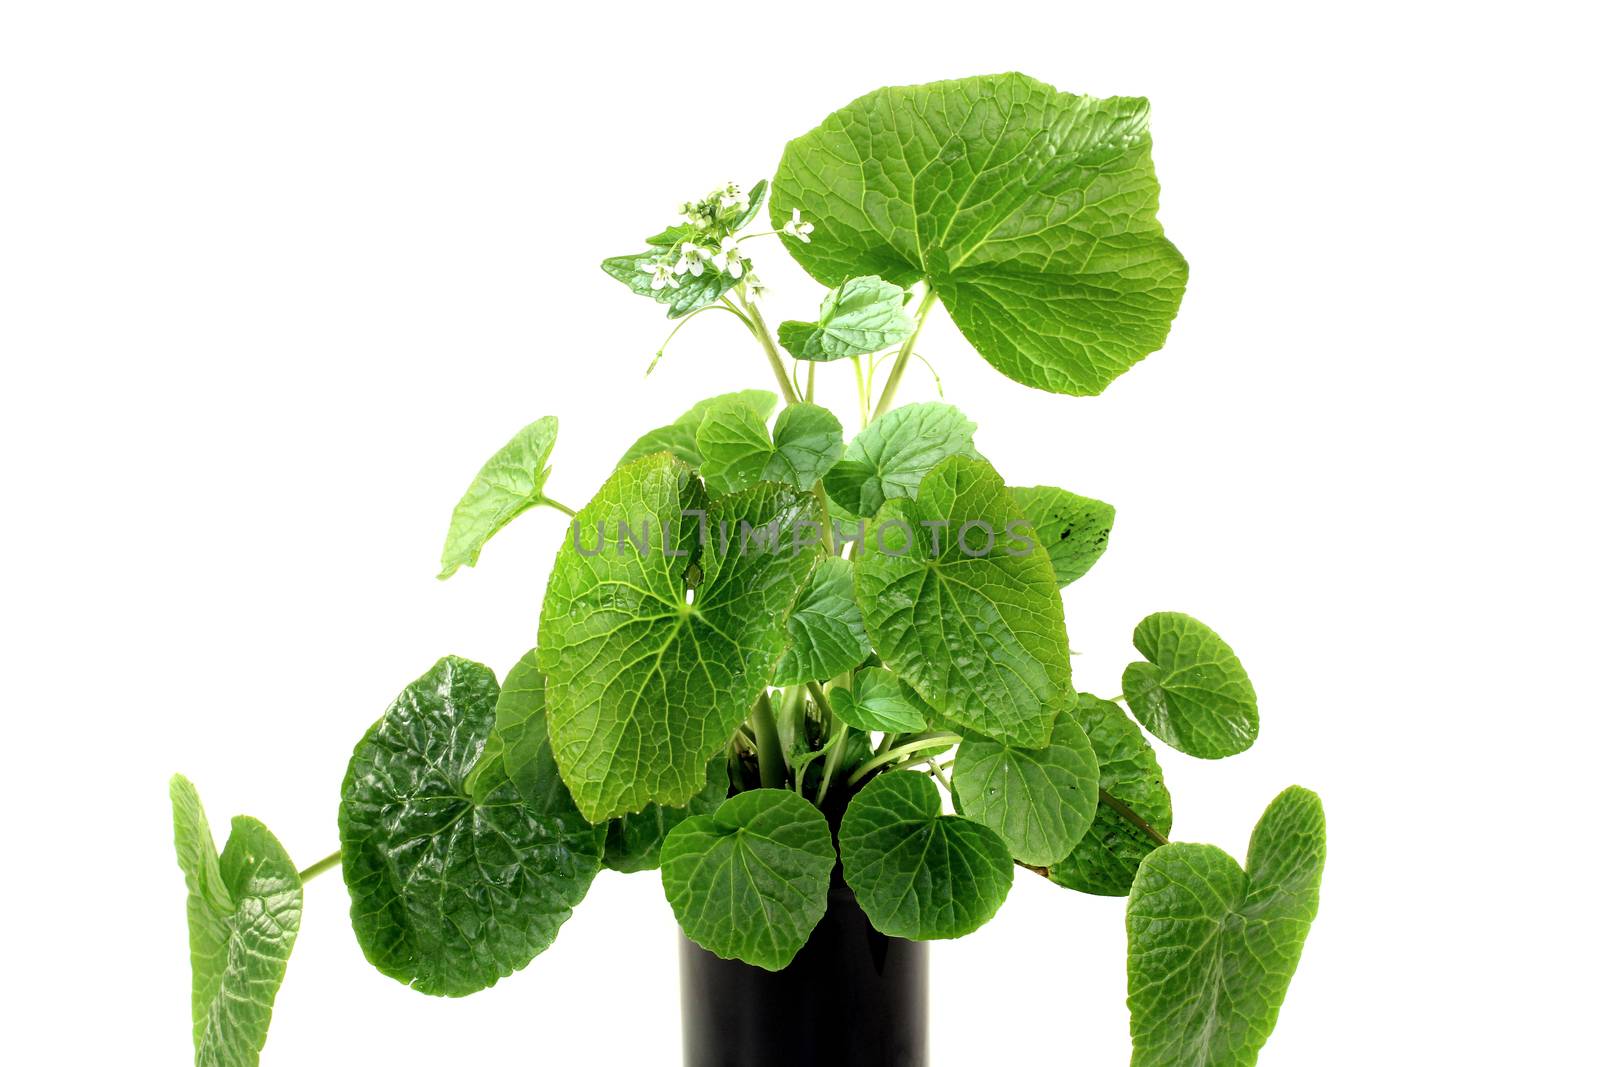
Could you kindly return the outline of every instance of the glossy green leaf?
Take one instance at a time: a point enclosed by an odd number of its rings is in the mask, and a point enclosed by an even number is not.
[[[707,785],[683,807],[670,807],[652,803],[639,812],[614,818],[609,822],[605,846],[604,863],[607,868],[624,873],[632,873],[659,868],[662,843],[670,831],[688,817],[713,813],[728,796],[728,778],[723,757],[716,757],[707,769]]]
[[[1116,510],[1111,505],[1049,486],[1024,488],[1012,488],[1011,493],[1019,509],[1034,528],[1041,543],[1048,552],[1059,586],[1064,587],[1084,575],[1106,550]]]
[[[516,516],[545,501],[542,492],[549,473],[548,461],[556,439],[559,420],[548,415],[525,427],[486,462],[454,509],[441,560],[440,579],[449,578],[461,565],[474,566],[486,542]]]
[[[640,810],[650,802],[680,807],[705,786],[705,765],[724,746],[770,677],[787,640],[785,621],[821,553],[797,547],[804,539],[800,523],[817,521],[815,497],[769,483],[717,499],[707,507],[705,490],[684,464],[659,453],[636,461],[616,471],[576,519],[582,550],[570,539],[561,547],[546,590],[539,632],[539,664],[547,679],[550,734],[560,768],[580,809],[595,823]],[[698,548],[692,511],[706,510],[707,545]],[[649,544],[618,536],[618,523],[625,523],[636,536],[648,529]],[[665,552],[664,541],[676,551],[699,553],[691,559]],[[595,552],[596,534],[603,528],[606,537]]]
[[[696,433],[697,449],[702,457],[701,470],[708,488],[716,495],[748,488],[762,480],[767,464],[773,453],[773,445],[763,417],[754,409],[737,398],[729,398],[711,406]]]
[[[1061,598],[1047,556],[1035,546],[1028,552],[1015,535],[1023,521],[997,473],[984,461],[954,455],[940,462],[923,480],[917,499],[890,501],[868,528],[862,555],[855,568],[855,593],[871,640],[884,662],[945,718],[997,740],[1028,748],[1045,747],[1057,716],[1074,702]]]
[[[827,557],[819,564],[786,621],[787,645],[774,671],[771,684],[782,686],[829,679],[862,663],[871,652],[861,615],[853,594],[853,567],[849,560],[838,557]]]
[[[816,227],[809,243],[783,237],[794,258],[823,284],[836,287],[851,277],[873,274],[903,286],[927,278],[961,331],[988,362],[1020,383],[1056,392],[1092,395],[1164,342],[1186,285],[1187,265],[1156,222],[1158,186],[1151,160],[1147,101],[1139,97],[1098,99],[1065,93],[1017,73],[876,90],[845,107],[787,146],[774,179],[770,216],[778,227],[796,210]]]
[[[523,967],[550,944],[600,868],[603,833],[582,819],[556,774],[547,743],[536,744],[520,779],[537,787],[526,790],[501,772],[477,783],[481,799],[475,799],[465,784],[495,724],[498,687],[488,667],[448,656],[405,690],[355,748],[342,788],[339,822],[345,880],[351,896],[351,920],[364,953],[378,970],[425,993],[454,996],[472,993]],[[536,713],[522,727],[536,738],[544,731]]]
[[[1005,845],[993,831],[964,817],[941,814],[940,793],[928,777],[906,770],[878,775],[850,800],[839,829],[839,845],[844,877],[873,926],[885,935],[922,940],[960,937],[977,929],[995,915],[1012,884],[1013,862]]]
[[[829,699],[835,714],[848,725],[858,730],[891,733],[913,733],[926,729],[928,724],[918,707],[907,695],[906,690],[890,671],[880,668],[869,668],[856,672],[853,689],[836,688],[831,691]]]
[[[780,324],[778,334],[779,342],[796,360],[827,361],[870,354],[901,343],[913,333],[916,324],[905,308],[907,293],[903,288],[874,276],[851,279],[825,296],[817,322],[786,321]]]
[[[1117,704],[1080,692],[1073,714],[1093,745],[1099,767],[1099,787],[1162,835],[1171,832],[1172,804],[1156,755],[1138,727]],[[1103,800],[1098,804],[1090,831],[1063,860],[1049,865],[1049,877],[1059,885],[1095,895],[1126,896],[1141,862],[1157,845],[1156,840]]]
[[[675,260],[670,250],[658,247],[638,253],[608,258],[600,264],[603,270],[636,293],[666,305],[669,319],[677,319],[714,302],[739,283],[737,279],[708,265],[699,276],[691,274],[673,275],[671,281],[656,286],[657,267],[663,264],[670,269]]]
[[[979,456],[972,443],[976,426],[951,405],[930,402],[901,406],[876,419],[852,439],[840,459],[824,477],[824,485],[829,497],[854,516],[873,517],[887,500],[916,497],[918,487],[929,470],[950,455]]]
[[[809,491],[836,462],[844,451],[842,427],[836,416],[825,408],[810,402],[787,405],[779,415],[773,430],[773,453],[763,473],[763,480],[784,482]]]
[[[794,792],[778,789],[756,789],[731,796],[712,814],[691,816],[669,832],[661,854],[663,889],[685,934],[696,943],[724,959],[737,959],[772,971],[781,970],[793,959],[825,912],[835,852],[827,820],[819,810]]]
[[[1246,870],[1215,846],[1179,843],[1158,848],[1141,865],[1128,902],[1128,1000],[1134,1045],[1132,1067],[1251,1067],[1272,1030],[1318,908],[1319,887],[1326,854],[1326,828],[1319,798],[1308,790],[1292,786],[1271,803],[1252,834]]]
[[[763,423],[770,418],[778,403],[778,396],[766,390],[746,390],[712,397],[697,403],[671,424],[649,431],[632,444],[618,463],[619,467],[645,455],[663,451],[670,452],[690,467],[699,469],[702,459],[696,441],[696,434],[707,413],[721,402],[733,398],[741,400],[756,411]]]
[[[537,668],[537,651],[529,650],[507,674],[495,703],[494,725],[477,760],[466,778],[467,793],[479,803],[506,778],[510,778],[528,797],[536,797],[550,785],[538,777],[540,757],[549,751],[544,720],[544,680]]]
[[[1070,712],[1061,714],[1056,721],[1048,746],[1030,750],[976,736],[965,737],[956,754],[953,783],[964,815],[996,831],[1018,861],[1044,868],[1068,856],[1092,824],[1098,800],[1098,762],[1090,740]]]
[[[1135,629],[1133,644],[1148,661],[1129,664],[1123,674],[1123,691],[1131,711],[1149,732],[1177,750],[1202,758],[1221,758],[1247,750],[1258,736],[1259,723],[1255,691],[1236,654],[1214,631],[1192,617],[1173,611],[1148,615]]]
[[[176,851],[188,890],[187,911],[191,953],[193,1037],[196,1067],[255,1067],[267,1037],[273,1006],[300,926],[303,885],[286,851],[261,822],[246,816],[235,817],[224,851],[219,856],[196,789],[185,777],[175,774],[170,783]]]

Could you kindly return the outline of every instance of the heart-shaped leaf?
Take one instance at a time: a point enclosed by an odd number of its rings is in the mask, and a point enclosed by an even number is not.
[[[1106,550],[1115,512],[1111,505],[1049,486],[1011,488],[1012,497],[1049,554],[1058,585],[1064,587],[1084,575]]]
[[[516,516],[545,501],[542,492],[549,473],[548,461],[556,440],[558,420],[548,415],[526,426],[486,462],[454,509],[441,560],[440,579],[449,578],[461,565],[474,566],[485,543]]]
[[[1146,616],[1135,629],[1133,643],[1149,662],[1129,663],[1123,674],[1123,690],[1130,709],[1145,729],[1172,747],[1193,756],[1211,759],[1226,757],[1247,750],[1258,736],[1259,723],[1255,691],[1236,654],[1214,631],[1192,617],[1171,611]]]
[[[963,814],[997,832],[1017,860],[1033,866],[1048,867],[1069,854],[1084,836],[1094,817],[1098,796],[1098,761],[1089,739],[1069,712],[1058,716],[1048,745],[1038,749],[1025,749],[977,736],[967,736],[958,749],[954,770],[954,783]]]
[[[845,107],[787,146],[774,179],[770,213],[777,229],[797,210],[815,227],[808,244],[786,235],[785,244],[802,266],[827,286],[870,273],[904,286],[926,278],[962,332],[984,358],[1003,373],[1029,386],[1078,395],[1094,394],[1164,342],[1186,286],[1187,265],[1156,222],[1158,187],[1151,161],[1147,101],[1139,97],[1098,99],[1064,93],[1018,73],[875,90]]]
[[[817,566],[786,622],[788,644],[774,671],[772,685],[786,686],[831,678],[862,663],[871,652],[860,611],[853,598],[853,564],[842,557],[827,557]]]
[[[721,757],[713,759],[707,770],[707,785],[683,807],[670,807],[652,803],[639,812],[614,818],[609,823],[605,846],[604,863],[607,868],[624,873],[632,873],[659,868],[662,844],[672,829],[690,816],[714,813],[728,795],[728,777]]]
[[[792,791],[777,789],[757,789],[733,795],[712,814],[696,815],[680,822],[668,835],[661,852],[662,886],[685,934],[696,943],[724,959],[737,959],[776,972],[789,964],[825,912],[835,852],[827,820],[818,809]]]
[[[1273,1028],[1315,915],[1326,851],[1325,821],[1317,795],[1293,786],[1273,800],[1252,834],[1246,870],[1215,846],[1180,843],[1160,847],[1143,860],[1128,902],[1128,1000],[1134,1044],[1133,1067],[1251,1067]]]
[[[1172,824],[1172,804],[1155,753],[1138,727],[1117,704],[1080,692],[1073,714],[1093,745],[1099,767],[1099,788],[1159,834],[1169,834]],[[1111,896],[1126,896],[1142,859],[1158,846],[1156,839],[1101,797],[1090,830],[1065,858],[1049,865],[1049,877],[1058,884],[1083,892]]]
[[[869,423],[849,444],[840,459],[823,478],[828,496],[852,515],[874,517],[886,500],[914,497],[926,473],[950,455],[978,456],[972,440],[976,425],[950,405],[929,402],[898,407]]]
[[[953,455],[935,466],[921,483],[917,499],[890,501],[869,527],[855,574],[855,591],[870,639],[885,663],[946,718],[994,739],[1030,749],[1046,746],[1058,714],[1074,702],[1061,598],[1046,554],[1017,537],[1026,527],[998,474],[986,462]]]
[[[301,924],[302,883],[288,854],[262,823],[246,816],[235,817],[226,846],[219,858],[197,791],[187,779],[177,774],[169,783],[177,853],[188,891],[187,909],[191,951],[193,1036],[196,1067],[255,1067],[268,1033],[274,1001]]]
[[[475,781],[477,797],[466,784],[494,725],[498,687],[488,667],[448,656],[405,690],[355,748],[342,789],[339,821],[345,881],[350,892],[352,925],[368,960],[382,972],[429,994],[460,996],[483,989],[522,967],[550,944],[600,868],[603,833],[581,818],[556,774],[539,713],[528,718],[521,728],[537,742],[518,779],[535,784],[526,797],[502,768]]]
[[[827,361],[870,354],[901,343],[914,332],[915,322],[905,309],[907,294],[903,288],[873,276],[851,279],[825,296],[817,322],[786,321],[779,325],[778,340],[794,358],[809,361]]]
[[[1010,890],[1013,874],[1013,861],[1003,841],[990,829],[963,817],[941,814],[940,794],[929,778],[906,770],[878,775],[851,799],[839,827],[839,845],[845,880],[875,928],[886,935],[919,940],[954,938],[970,933],[992,918]]]
[[[702,458],[701,470],[709,488],[717,494],[741,490],[762,481],[777,481],[808,491],[835,462],[844,450],[841,424],[828,409],[809,403],[790,404],[781,412],[769,437],[764,418],[757,410],[736,397],[712,406],[697,432],[696,443]]]
[[[668,451],[692,468],[700,468],[702,461],[696,440],[697,432],[709,411],[720,402],[732,398],[737,398],[756,411],[763,424],[776,408],[779,397],[767,390],[746,390],[739,392],[719,395],[699,402],[672,423],[650,431],[633,443],[618,463],[618,467],[655,452]]]
[[[580,809],[594,823],[641,810],[650,802],[680,807],[705,786],[705,764],[722,749],[767,682],[786,643],[785,620],[821,554],[805,545],[801,524],[816,522],[816,497],[769,483],[719,498],[707,508],[704,488],[683,464],[659,453],[621,467],[578,515],[576,537],[562,545],[547,586],[539,633],[539,664],[546,677],[550,735],[558,763]],[[696,536],[698,511],[706,511],[704,547]],[[619,537],[619,523],[637,537]]]
[[[893,673],[881,668],[869,668],[856,672],[852,689],[834,688],[829,697],[834,714],[853,728],[867,732],[905,733],[925,730],[929,724]]]

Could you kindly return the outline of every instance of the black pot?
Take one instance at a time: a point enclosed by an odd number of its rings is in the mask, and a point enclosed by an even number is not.
[[[680,935],[684,1067],[925,1067],[928,1061],[928,944],[887,937],[873,929],[848,888],[836,876],[826,912],[807,943],[786,969],[775,973],[734,960],[723,960]]]

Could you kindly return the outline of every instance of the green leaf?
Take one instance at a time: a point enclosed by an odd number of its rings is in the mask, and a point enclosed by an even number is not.
[[[494,725],[479,756],[465,779],[468,795],[480,803],[506,778],[510,778],[527,797],[538,797],[549,784],[538,779],[539,760],[548,749],[544,719],[544,680],[537,668],[537,650],[529,650],[508,673],[495,702]]]
[[[939,792],[928,777],[906,770],[879,775],[850,800],[839,829],[839,845],[845,880],[875,928],[886,935],[921,940],[960,937],[977,929],[995,915],[1010,889],[1013,875],[1013,861],[1002,840],[990,829],[963,817],[941,814]]]
[[[757,411],[763,423],[770,417],[778,402],[778,396],[766,390],[746,390],[739,392],[719,395],[699,402],[671,424],[650,431],[638,439],[627,451],[616,466],[620,467],[642,456],[662,451],[670,452],[690,467],[699,468],[702,460],[696,441],[696,434],[707,413],[721,402],[733,398],[738,398]]]
[[[728,795],[728,779],[722,757],[716,757],[707,769],[707,785],[683,807],[669,807],[652,803],[637,813],[617,817],[609,822],[605,847],[604,863],[607,868],[624,873],[632,873],[659,868],[661,848],[666,837],[673,828],[690,816],[713,813]]]
[[[406,688],[355,748],[342,788],[339,821],[345,880],[351,896],[351,920],[364,953],[378,970],[425,993],[458,996],[476,992],[519,969],[550,944],[600,868],[603,832],[585,823],[559,780],[537,712],[522,727],[539,740],[519,780],[538,786],[525,791],[502,771],[479,781],[480,800],[470,794],[465,783],[495,724],[498,687],[488,667],[448,656]]]
[[[1148,615],[1135,629],[1133,643],[1149,662],[1129,664],[1123,674],[1123,690],[1130,709],[1147,730],[1173,748],[1196,757],[1212,759],[1233,755],[1248,749],[1257,737],[1259,727],[1256,694],[1236,654],[1214,631],[1192,617],[1174,611]]]
[[[762,481],[780,481],[809,491],[844,450],[842,428],[837,418],[826,409],[811,403],[790,404],[780,414],[770,437],[762,413],[735,396],[727,399],[709,409],[696,434],[696,446],[703,459],[701,469],[708,485],[716,494],[741,490]]]
[[[576,519],[581,543],[589,547],[602,527],[606,536],[597,553],[568,541],[560,549],[546,591],[539,632],[539,663],[546,676],[550,731],[558,763],[580,809],[594,823],[640,810],[650,801],[680,807],[705,786],[705,765],[724,746],[770,677],[786,642],[785,620],[820,554],[800,547],[799,523],[817,521],[815,497],[769,483],[720,498],[707,507],[705,490],[684,465],[667,455],[651,455],[617,470]],[[694,538],[695,520],[686,513],[704,509],[709,537],[686,559],[664,552],[663,539],[685,553]],[[620,521],[637,535],[648,529],[649,546],[617,535]],[[746,530],[771,532],[769,541],[746,535]]]
[[[940,462],[923,480],[917,500],[890,501],[869,527],[855,573],[855,600],[861,605],[868,635],[883,660],[943,717],[997,740],[1028,748],[1045,747],[1057,716],[1075,702],[1061,599],[1046,555],[1036,547],[1027,552],[1015,535],[1024,524],[998,474],[986,462],[954,455]]]
[[[868,732],[909,733],[925,730],[928,724],[917,706],[907,697],[905,689],[892,673],[881,668],[869,668],[857,672],[854,679],[854,689],[834,688],[828,696],[834,713],[849,726]]]
[[[951,405],[930,402],[901,406],[870,422],[849,444],[842,457],[823,478],[828,496],[853,515],[872,518],[888,499],[914,498],[926,473],[950,455],[978,456],[972,439],[976,426]]]
[[[1319,887],[1326,854],[1326,827],[1319,798],[1308,790],[1292,786],[1273,801],[1254,830],[1245,871],[1223,851],[1210,845],[1170,844],[1157,849],[1143,862],[1133,885],[1126,914],[1129,948],[1128,997],[1134,1046],[1133,1067],[1251,1067],[1272,1030],[1318,907]]]
[[[768,189],[768,180],[763,178],[754,183],[749,190],[747,207],[732,221],[729,227],[729,232],[736,232],[744,228],[757,216],[764,202]]]
[[[907,294],[905,289],[874,276],[850,279],[838,288],[830,291],[824,299],[817,322],[786,321],[780,324],[778,334],[779,342],[796,360],[827,361],[870,354],[901,343],[914,332],[915,322],[905,309]]]
[[[273,1006],[300,926],[303,894],[298,871],[281,845],[262,823],[248,816],[236,816],[220,859],[196,789],[185,777],[175,774],[169,785],[178,860],[188,889],[187,910],[191,954],[193,1036],[196,1067],[254,1067],[267,1037]]]
[[[1089,739],[1070,712],[1058,716],[1048,745],[1038,749],[1025,749],[977,736],[967,736],[957,751],[953,781],[964,815],[996,831],[1018,861],[1043,868],[1062,860],[1076,847],[1092,823],[1098,801],[1098,760]]]
[[[763,473],[764,480],[784,482],[809,491],[834,464],[844,451],[842,426],[836,416],[825,408],[810,402],[787,405],[779,415],[773,431],[773,453]]]
[[[548,461],[556,439],[558,420],[552,416],[546,416],[526,426],[488,460],[478,473],[454,510],[442,555],[440,579],[449,578],[461,565],[474,566],[485,543],[496,533],[519,514],[545,501],[542,491],[549,474]]]
[[[788,643],[773,673],[772,685],[786,686],[831,678],[862,663],[871,653],[860,611],[853,598],[853,564],[841,557],[827,557],[818,565],[785,624]]]
[[[1049,486],[1011,488],[1012,497],[1047,549],[1059,586],[1064,587],[1084,575],[1105,551],[1116,511],[1111,505]]]
[[[1139,729],[1118,705],[1081,692],[1073,713],[1092,743],[1099,765],[1099,787],[1165,836],[1172,827],[1172,804],[1155,754]],[[1049,876],[1056,883],[1082,892],[1110,896],[1127,896],[1141,861],[1158,843],[1103,800],[1096,809],[1093,826],[1066,858],[1049,866]]]
[[[724,959],[736,959],[777,972],[793,959],[825,912],[835,852],[827,820],[820,811],[796,793],[778,789],[755,789],[727,798],[714,814],[693,816],[679,823],[668,835],[661,854],[663,888],[681,927],[691,940]]]
[[[809,244],[786,235],[784,243],[804,268],[825,285],[838,286],[850,277],[873,274],[903,286],[927,278],[960,330],[989,363],[1018,382],[1055,392],[1093,395],[1164,342],[1186,285],[1187,265],[1156,221],[1158,186],[1151,160],[1146,99],[1077,97],[1016,73],[875,90],[830,116],[816,129],[788,143],[775,177],[770,211],[776,229],[796,210],[816,227]]]
[[[600,265],[607,274],[620,281],[637,294],[648,297],[668,307],[668,319],[677,319],[714,302],[738,284],[738,280],[707,265],[699,276],[687,273],[673,276],[673,282],[654,288],[656,265],[664,261],[669,268],[674,262],[670,248],[655,248],[639,253],[608,258]]]

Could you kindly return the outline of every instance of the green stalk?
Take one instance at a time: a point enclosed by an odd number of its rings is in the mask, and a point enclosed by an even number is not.
[[[755,734],[761,785],[765,788],[782,788],[786,779],[787,769],[769,696],[764,690],[750,713],[750,722]]]
[[[741,296],[748,327],[763,349],[772,370],[780,385],[781,392],[786,404],[794,404],[800,402],[800,398],[790,380],[770,331],[755,304]]]
[[[337,865],[342,861],[342,850],[337,850],[331,854],[299,872],[299,877],[302,883],[307,882]]]
[[[873,420],[880,417],[892,406],[894,396],[935,299],[933,289],[929,284],[915,312],[915,323],[913,331],[903,344],[894,361],[875,410],[872,415]]]
[[[904,757],[925,749],[946,746],[961,741],[960,737],[952,733],[941,733],[912,741],[888,750],[864,763],[853,772],[847,781],[847,785],[853,785],[876,769]]]
[[[540,502],[564,513],[570,517],[576,517],[577,512],[568,506],[552,499],[548,497],[540,496]]]
[[[1159,845],[1165,845],[1169,843],[1168,838],[1157,830],[1127,806],[1102,788],[1098,791],[1100,801],[1142,831]]]

